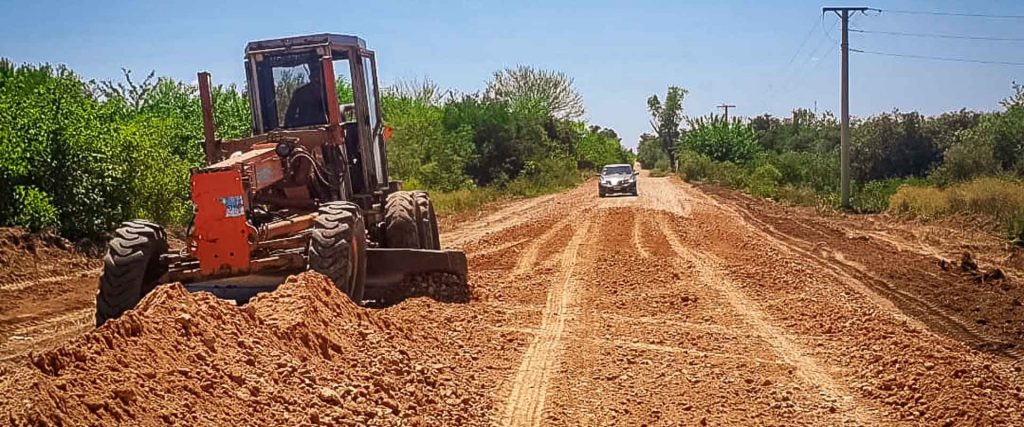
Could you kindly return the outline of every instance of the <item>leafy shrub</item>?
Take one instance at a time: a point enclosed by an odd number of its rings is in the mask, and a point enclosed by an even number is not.
[[[867,182],[862,186],[854,190],[851,198],[851,202],[853,209],[859,212],[872,213],[884,212],[888,209],[891,197],[903,186],[920,186],[927,185],[926,181],[918,179],[890,179],[886,180],[879,180]]]
[[[818,192],[833,192],[838,190],[840,178],[839,163],[840,163],[838,155],[809,152],[787,151],[779,154],[771,154],[766,157],[766,161],[774,166],[781,173],[780,182],[784,184],[808,186]]]
[[[777,187],[781,174],[775,167],[769,164],[765,164],[755,168],[748,176],[745,187],[750,193],[761,197],[773,197],[776,193]]]
[[[689,120],[690,130],[680,139],[679,150],[690,150],[707,156],[716,161],[725,161],[742,163],[751,160],[759,150],[756,136],[750,126],[735,119],[728,121],[719,116],[712,115]]]
[[[14,218],[15,223],[22,225],[33,231],[38,231],[44,228],[52,228],[59,225],[58,218],[58,213],[55,207],[52,205],[50,197],[44,192],[34,187],[28,186],[15,187],[14,196],[15,203],[20,207],[19,211]]]
[[[528,161],[519,178],[510,182],[506,187],[507,193],[513,196],[528,197],[554,192],[574,186],[579,182],[580,176],[571,159],[555,157],[538,161]]]
[[[712,160],[708,157],[689,150],[680,150],[678,153],[678,172],[683,179],[690,181],[698,181],[706,179],[710,176],[712,165]]]
[[[943,163],[933,170],[929,177],[940,184],[951,184],[957,182],[969,180],[975,177],[996,175],[1002,168],[1000,163],[995,157],[993,147],[977,136],[975,132],[969,132],[966,137],[965,141],[952,145],[945,151]]]
[[[668,159],[660,159],[655,163],[654,170],[658,171],[662,173],[665,173],[670,170],[671,166]]]
[[[800,206],[816,206],[820,203],[818,195],[813,188],[802,186],[787,185],[779,186],[776,192],[776,198],[781,201]]]

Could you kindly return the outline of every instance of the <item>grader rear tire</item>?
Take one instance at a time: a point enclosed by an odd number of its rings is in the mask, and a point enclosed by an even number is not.
[[[167,251],[166,234],[159,225],[143,220],[124,222],[114,233],[114,237],[108,242],[103,269],[96,298],[96,327],[102,326],[107,320],[119,317],[126,311],[135,307],[144,296],[154,289],[160,277],[166,272],[167,268],[160,263],[160,256]]]
[[[437,220],[432,203],[427,192],[423,191],[415,191],[413,195],[416,206],[418,217],[418,232],[421,249],[427,249],[440,250],[440,245],[439,233]]]
[[[349,202],[329,202],[320,206],[309,243],[308,254],[309,261],[308,269],[324,274],[333,280],[336,287],[347,295],[357,304],[361,304],[364,297],[366,268],[366,241],[365,226],[359,206]]]
[[[385,207],[384,230],[386,247],[393,248],[404,248],[419,249],[423,248],[420,238],[419,223],[420,219],[418,213],[417,204],[413,193],[406,191],[397,191],[388,196]]]

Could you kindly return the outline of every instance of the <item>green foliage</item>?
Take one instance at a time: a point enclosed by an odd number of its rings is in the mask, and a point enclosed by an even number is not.
[[[838,191],[840,176],[838,155],[813,152],[787,151],[777,154],[768,154],[764,159],[779,170],[781,175],[780,182],[785,185],[791,185],[805,187],[809,187],[815,191],[823,193]]]
[[[584,108],[582,98],[573,86],[573,79],[563,73],[539,69],[523,65],[513,68],[508,68],[495,72],[485,91],[485,97],[507,103],[514,112],[530,115],[549,115],[560,120],[576,120],[583,116]]]
[[[425,188],[443,191],[454,191],[473,187],[473,182],[465,171],[467,165],[475,157],[475,148],[472,142],[472,131],[464,126],[453,130],[446,129],[443,122],[445,111],[442,107],[432,104],[428,97],[409,92],[384,97],[384,108],[390,124],[395,130],[387,145],[390,171],[395,179],[414,180]]]
[[[690,150],[707,156],[716,161],[743,162],[751,161],[759,150],[755,133],[751,127],[737,119],[727,121],[720,116],[710,115],[708,116],[689,120],[690,129],[680,140],[679,144],[680,149]]]
[[[586,127],[583,123],[575,123],[576,132],[582,135],[576,143],[575,150],[580,169],[599,170],[607,164],[628,163],[629,159],[628,151],[623,148],[620,139],[614,130],[595,126]]]
[[[945,150],[943,162],[930,173],[929,178],[940,184],[946,185],[961,181],[969,180],[973,177],[994,175],[1002,171],[1002,166],[995,156],[994,149],[990,143],[982,138],[978,137],[979,130],[970,130],[965,133],[964,142],[956,143]]]
[[[798,109],[793,111],[790,118],[779,119],[767,114],[756,117],[749,122],[757,137],[759,145],[764,149],[776,152],[831,152],[839,146],[840,140],[840,132],[839,123],[834,116],[827,112],[819,116],[806,109]]]
[[[925,118],[916,112],[908,113],[893,112],[870,117],[851,129],[851,172],[854,179],[862,181],[909,176],[923,176],[936,164],[941,160],[941,153],[935,140],[925,132]]]
[[[678,172],[681,177],[689,181],[699,181],[704,180],[710,177],[713,165],[713,161],[708,156],[687,150],[683,150],[678,153]]]
[[[874,213],[883,212],[888,209],[891,197],[901,188],[905,186],[913,186],[915,187],[927,185],[927,181],[912,178],[908,179],[896,178],[892,179],[871,181],[854,190],[851,200],[854,210],[864,213]]]
[[[64,67],[17,65],[0,59],[0,225],[55,227],[67,237],[95,236],[107,232],[125,219],[140,217],[167,224],[185,224],[192,214],[188,181],[190,169],[204,165],[201,112],[197,86],[150,74],[137,80],[125,69],[123,82],[86,82]],[[409,186],[431,190],[440,195],[443,209],[457,209],[495,199],[494,193],[527,196],[558,190],[579,183],[579,168],[599,168],[605,164],[629,161],[631,157],[613,130],[594,126],[576,119],[583,111],[580,97],[565,74],[523,67],[496,73],[487,95],[443,96],[437,85],[429,81],[395,86],[381,92],[385,118],[394,131],[388,143],[390,172]],[[251,135],[250,107],[246,93],[234,85],[212,87],[218,138],[233,139]],[[340,75],[335,82],[340,103],[353,102],[352,85]],[[304,77],[295,75],[293,86],[303,84]],[[541,108],[530,108],[532,100],[541,100]]]
[[[637,159],[640,163],[642,168],[649,169],[655,169],[659,163],[666,166],[663,167],[667,169],[671,167],[671,163],[667,154],[661,147],[660,141],[656,136],[645,133],[641,135],[638,147]]]
[[[120,219],[124,211],[128,185],[123,181],[125,168],[119,161],[118,143],[105,124],[119,116],[118,108],[107,108],[94,97],[86,84],[64,67],[34,66],[15,66],[5,61],[0,63],[0,149],[3,160],[0,170],[0,195],[5,205],[0,208],[0,224],[16,225],[27,218],[18,216],[20,211],[15,201],[15,188],[29,186],[48,197],[48,203],[56,209],[56,221],[50,221],[70,236],[99,232]],[[42,199],[33,195],[33,201]]]
[[[648,109],[651,115],[651,123],[656,134],[656,145],[661,153],[667,156],[670,164],[674,164],[676,159],[677,142],[682,134],[681,128],[683,116],[683,101],[688,91],[680,87],[670,86],[663,102],[655,94],[647,99]]]
[[[580,174],[575,168],[571,159],[567,157],[554,157],[533,161],[528,161],[523,172],[519,178],[507,184],[506,192],[512,196],[529,197],[555,192],[576,185],[580,179]]]
[[[19,186],[14,188],[14,200],[18,210],[14,217],[14,222],[24,226],[33,231],[38,231],[44,228],[51,228],[56,227],[59,223],[57,210],[52,204],[50,197],[45,193],[32,186]]]
[[[769,164],[764,164],[755,168],[748,176],[745,183],[745,188],[752,194],[764,197],[772,197],[776,194],[778,183],[782,175],[775,167]]]

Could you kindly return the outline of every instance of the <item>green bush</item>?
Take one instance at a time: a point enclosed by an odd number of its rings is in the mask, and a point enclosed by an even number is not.
[[[16,205],[20,206],[19,212],[15,215],[14,219],[15,223],[22,225],[33,231],[38,231],[44,228],[53,228],[59,226],[58,213],[56,209],[52,204],[50,197],[44,192],[30,186],[20,186],[14,188],[14,198]]]
[[[803,186],[808,186],[818,192],[824,193],[838,191],[840,176],[838,155],[807,152],[790,151],[777,154],[770,154],[766,157],[766,161],[774,166],[781,173],[780,182],[784,184]]]
[[[883,212],[888,209],[891,197],[903,186],[922,186],[927,185],[926,181],[918,179],[890,179],[884,180],[871,181],[854,190],[851,199],[851,203],[855,211],[866,213],[874,213]]]
[[[580,179],[580,175],[572,161],[564,157],[556,157],[537,161],[528,161],[519,178],[508,183],[505,189],[508,194],[518,197],[530,197],[559,191],[577,185]]]
[[[969,180],[975,177],[995,175],[1002,170],[1001,164],[995,157],[993,147],[988,143],[977,136],[976,132],[969,132],[963,142],[957,143],[945,150],[943,163],[933,170],[929,177],[936,182],[944,185]]]
[[[128,218],[144,218],[167,224],[184,224],[192,215],[188,179],[190,169],[203,166],[201,109],[196,85],[150,75],[140,82],[126,72],[124,82],[87,83],[64,67],[15,65],[0,59],[0,225],[55,226],[66,237],[98,236]],[[436,85],[429,83],[386,91],[381,99],[387,124],[395,130],[387,145],[390,172],[409,186],[451,195],[452,205],[470,205],[491,198],[491,192],[531,195],[563,188],[579,181],[578,168],[595,168],[611,162],[624,162],[631,157],[613,130],[554,116],[550,111],[512,108],[509,103],[478,95],[442,98]],[[213,91],[218,138],[231,139],[250,135],[250,107],[245,92],[236,86],[216,86]],[[338,79],[336,88],[341,102],[351,102],[353,92],[348,80]],[[479,196],[458,196],[478,185],[492,185]],[[529,81],[512,89],[531,91]]]
[[[712,115],[689,120],[690,130],[681,137],[679,144],[679,151],[688,150],[705,155],[714,160],[741,163],[751,160],[759,151],[756,135],[750,126],[735,119],[728,121],[719,116]]]
[[[820,199],[814,189],[806,186],[796,186],[787,184],[779,187],[776,192],[776,198],[781,201],[800,206],[816,206],[820,204]]]
[[[752,194],[762,197],[772,197],[776,194],[778,183],[781,178],[781,173],[773,166],[769,164],[765,164],[755,168],[747,177],[745,185],[745,189]]]
[[[681,177],[688,181],[699,181],[704,180],[710,177],[712,166],[712,160],[708,157],[689,150],[680,150],[677,155],[678,157],[678,172]]]

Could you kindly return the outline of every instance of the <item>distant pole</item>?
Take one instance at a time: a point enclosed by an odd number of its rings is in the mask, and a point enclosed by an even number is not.
[[[733,105],[724,104],[716,106],[719,108],[724,108],[724,117],[726,122],[728,122],[729,114],[729,108],[734,108],[737,106]]]
[[[840,17],[842,24],[841,53],[841,151],[840,155],[841,167],[841,204],[844,209],[850,209],[850,169],[849,146],[849,83],[848,56],[849,52],[848,33],[848,25],[850,12],[863,12],[869,9],[865,7],[827,7],[822,9],[823,14],[827,12],[834,12]]]

